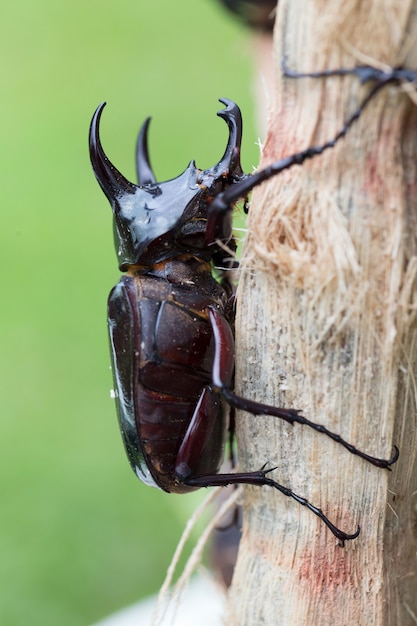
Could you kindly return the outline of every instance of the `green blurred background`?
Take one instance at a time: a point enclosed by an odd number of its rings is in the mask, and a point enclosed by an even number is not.
[[[134,180],[134,146],[139,125],[151,113],[150,146],[152,163],[159,179],[176,177],[194,157],[199,167],[211,167],[221,156],[227,141],[227,126],[216,117],[219,97],[229,97],[240,103],[245,121],[243,165],[247,172],[257,163],[258,152],[252,114],[251,53],[247,32],[218,6],[216,0],[108,1],[23,1],[1,3],[0,16],[2,75],[1,120],[2,223],[0,248],[2,279],[1,324],[1,396],[0,625],[5,626],[84,626],[158,589],[186,519],[197,503],[197,496],[171,496],[143,486],[129,469],[118,431],[114,404],[110,397],[111,382],[106,325],[106,298],[118,275],[113,245],[110,207],[92,175],[87,150],[87,131],[94,108],[103,100],[109,102],[102,119],[102,142],[112,161],[129,177]]]

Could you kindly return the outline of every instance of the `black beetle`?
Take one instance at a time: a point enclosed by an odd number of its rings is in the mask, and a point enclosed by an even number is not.
[[[137,165],[138,185],[129,182],[112,164],[104,153],[99,136],[99,126],[104,103],[95,111],[90,128],[90,157],[96,177],[113,208],[115,241],[120,270],[126,273],[110,293],[108,305],[108,320],[119,423],[128,458],[137,476],[146,484],[174,493],[186,493],[198,488],[241,483],[273,487],[305,506],[320,518],[341,542],[358,537],[359,530],[350,535],[336,528],[317,507],[267,476],[273,470],[262,467],[259,471],[219,474],[229,422],[227,405],[258,415],[276,416],[289,422],[305,424],[337,441],[350,451],[376,466],[388,469],[398,458],[397,447],[392,459],[384,460],[367,455],[321,425],[309,421],[297,410],[272,407],[237,396],[231,389],[234,364],[234,352],[232,290],[224,269],[220,283],[212,275],[213,266],[229,269],[234,263],[229,254],[236,248],[232,233],[231,218],[232,204],[261,182],[332,147],[342,137],[373,96],[387,80],[372,74],[377,83],[339,133],[331,141],[295,154],[252,175],[243,173],[240,162],[242,122],[239,107],[230,100],[220,100],[227,107],[218,113],[229,126],[229,139],[223,156],[213,168],[200,171],[193,161],[179,177],[165,182],[157,183],[149,161],[147,142],[148,118],[140,130],[137,147]],[[227,253],[222,242],[227,242]]]

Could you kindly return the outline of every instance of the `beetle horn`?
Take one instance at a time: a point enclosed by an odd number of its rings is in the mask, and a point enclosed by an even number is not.
[[[151,119],[149,116],[143,124],[141,128],[138,136],[136,152],[136,160],[138,183],[142,186],[148,184],[154,184],[157,182],[150,163],[148,149],[148,140],[147,142],[148,129]]]
[[[238,105],[229,99],[223,98],[218,101],[226,105],[226,109],[221,110],[216,114],[225,120],[229,128],[229,137],[227,146],[223,156],[216,168],[229,170],[230,174],[237,176],[245,176],[241,167],[240,160],[240,154],[242,134],[242,117]]]
[[[89,137],[90,158],[95,175],[102,189],[113,207],[117,196],[127,193],[134,194],[137,187],[126,179],[109,160],[102,147],[99,134],[100,120],[102,112],[106,103],[104,102],[97,108],[91,121]]]

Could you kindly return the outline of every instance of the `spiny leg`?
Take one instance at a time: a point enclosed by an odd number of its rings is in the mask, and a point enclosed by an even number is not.
[[[277,468],[273,468],[266,470],[264,465],[260,470],[253,472],[245,472],[233,474],[219,474],[190,477],[183,481],[186,485],[197,487],[223,486],[241,484],[248,484],[258,486],[268,486],[272,487],[304,506],[318,517],[340,541],[343,547],[345,541],[357,538],[360,532],[360,526],[354,533],[350,534],[346,533],[335,526],[319,508],[313,505],[306,499],[298,495],[288,488],[267,477],[268,474]]]
[[[326,77],[334,75],[345,75],[350,74],[357,75],[362,82],[376,80],[375,84],[356,109],[351,115],[337,134],[330,140],[318,146],[314,146],[289,156],[268,166],[252,175],[248,175],[244,178],[216,196],[209,208],[206,233],[206,241],[207,245],[214,243],[221,231],[221,225],[225,215],[231,211],[234,203],[238,200],[246,197],[253,188],[276,175],[296,165],[301,165],[307,160],[313,158],[334,147],[338,141],[344,137],[350,128],[359,117],[368,104],[381,89],[389,83],[405,80],[409,82],[417,81],[417,72],[400,68],[393,69],[390,73],[367,66],[360,66],[356,68],[339,69],[313,73],[300,73],[289,70],[283,61],[284,72],[286,76],[294,78],[305,77]]]
[[[399,70],[388,74],[366,67],[355,69],[313,74],[308,76],[322,76],[356,74],[362,82],[373,79],[378,81],[333,139],[319,146],[314,146],[283,159],[254,174],[234,184],[214,199],[209,211],[206,235],[206,241],[208,245],[214,242],[221,231],[221,222],[237,200],[246,197],[253,188],[277,174],[295,165],[299,165],[333,147],[348,131],[350,127],[360,116],[363,110],[372,99],[387,83],[397,80],[416,80],[409,74],[401,74]],[[256,415],[269,414],[280,418],[292,423],[297,422],[308,426],[326,435],[342,445],[352,453],[379,467],[388,468],[397,460],[399,452],[397,447],[391,459],[386,460],[373,457],[362,452],[322,425],[309,421],[296,410],[274,407],[247,400],[234,394],[222,380],[222,365],[229,362],[229,357],[225,352],[224,347],[230,344],[230,337],[223,335],[224,328],[222,323],[217,325],[217,311],[211,310],[210,315],[216,340],[216,354],[213,367],[213,383],[217,390],[231,406],[248,411]],[[360,531],[359,526],[357,532],[349,535],[334,526],[321,510],[287,488],[267,477],[263,467],[259,472],[194,477],[186,479],[188,485],[202,487],[243,483],[258,485],[268,485],[275,488],[305,506],[321,519],[341,542],[356,538]],[[301,75],[289,73],[288,76],[301,77]],[[223,320],[225,325],[230,333],[227,322]]]
[[[212,376],[214,385],[218,392],[229,404],[237,409],[246,411],[255,415],[270,415],[284,420],[292,424],[297,423],[305,425],[327,436],[344,447],[351,453],[360,457],[375,466],[389,470],[391,465],[395,463],[399,455],[399,449],[395,446],[393,457],[389,459],[382,459],[368,455],[343,439],[340,435],[329,430],[324,426],[311,421],[304,417],[299,410],[276,407],[244,398],[233,393],[229,387],[223,375],[223,371],[227,371],[230,366],[228,362],[229,358],[228,347],[231,342],[231,333],[229,325],[220,313],[214,309],[210,309],[209,314],[215,340],[215,353]]]
[[[399,82],[403,81],[410,82],[417,82],[417,71],[410,69],[399,67],[393,68],[389,68],[385,70],[367,65],[360,65],[349,68],[340,68],[311,72],[299,72],[291,69],[287,66],[285,56],[282,61],[282,68],[284,76],[290,78],[317,78],[339,76],[345,76],[349,75],[356,76],[363,83],[374,80],[383,85],[393,82]]]
[[[257,415],[270,415],[284,420],[292,424],[297,423],[308,426],[314,430],[327,436],[344,447],[351,453],[358,456],[371,464],[380,468],[391,470],[390,466],[396,462],[399,456],[399,449],[394,445],[394,453],[390,459],[381,459],[370,455],[360,450],[342,438],[340,435],[329,430],[323,425],[311,421],[304,417],[299,410],[280,408],[256,402],[239,396],[235,394],[224,385],[220,390],[221,394],[230,405],[238,409]]]

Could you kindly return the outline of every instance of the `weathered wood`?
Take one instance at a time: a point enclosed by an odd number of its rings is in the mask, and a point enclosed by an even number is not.
[[[390,86],[381,91],[339,146],[309,163],[281,175],[254,192],[239,288],[237,328],[237,389],[240,394],[269,403],[300,408],[308,418],[323,424],[369,454],[389,458],[396,443],[402,455],[391,473],[371,466],[324,436],[298,425],[293,427],[272,418],[240,414],[237,427],[241,468],[258,469],[266,460],[278,466],[272,477],[321,508],[343,531],[352,532],[361,525],[360,537],[341,548],[329,530],[309,511],[269,488],[245,488],[243,537],[229,602],[227,626],[284,626],[327,625],[406,626],[417,623],[416,518],[417,494],[417,207],[417,107],[398,86]],[[353,77],[318,79],[282,79],[280,65],[283,54],[292,70],[309,71],[363,64],[365,55],[379,63],[417,68],[416,1],[280,0],[276,26],[277,102],[265,144],[261,166],[306,147],[324,142],[334,136],[370,88]]]

